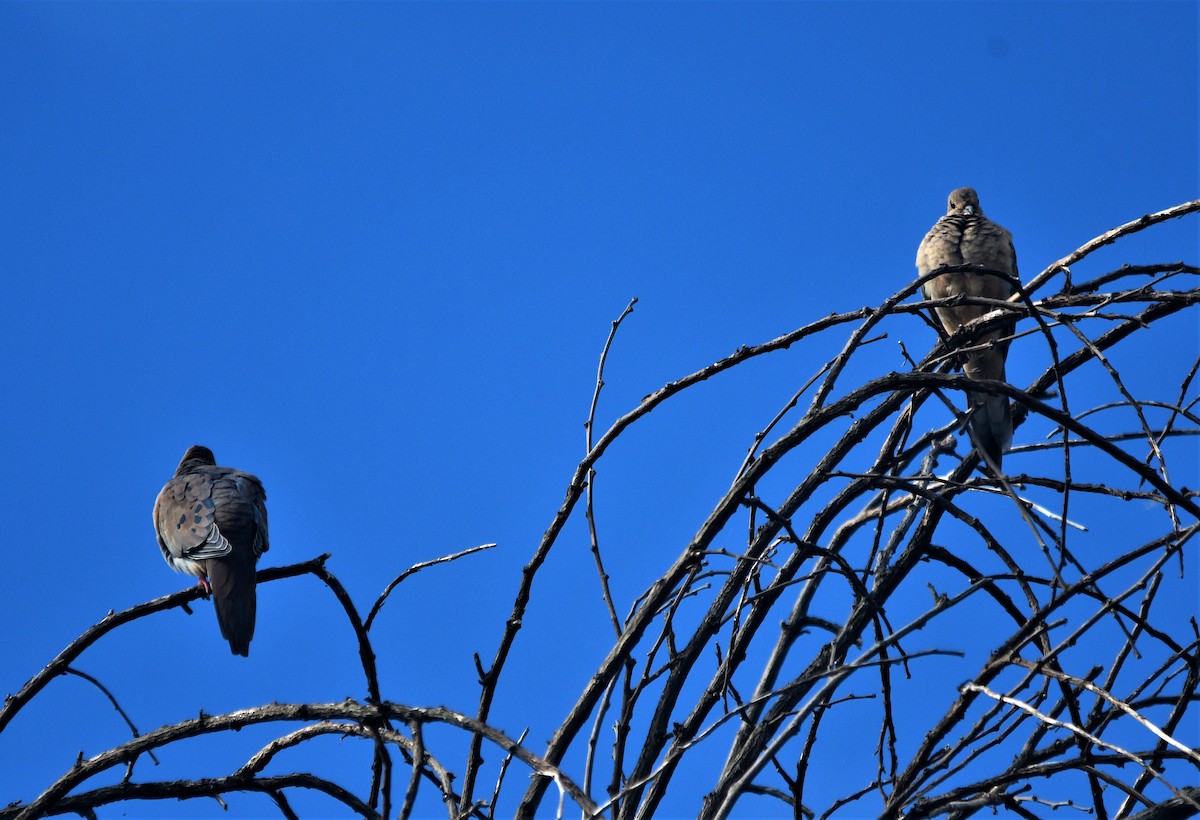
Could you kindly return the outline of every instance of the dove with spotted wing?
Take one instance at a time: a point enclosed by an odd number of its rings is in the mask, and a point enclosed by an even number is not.
[[[221,633],[235,655],[247,656],[256,621],[256,564],[259,556],[269,548],[265,489],[257,476],[231,468],[217,466],[212,451],[205,447],[192,445],[185,453],[174,475],[162,489],[154,504],[154,520],[159,546],[166,561],[174,569],[198,577],[206,592],[211,592]]]

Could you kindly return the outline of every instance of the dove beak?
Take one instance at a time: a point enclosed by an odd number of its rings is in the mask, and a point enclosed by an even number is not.
[[[966,205],[964,208],[964,212],[969,215],[973,215],[975,212],[975,206],[971,205]]]

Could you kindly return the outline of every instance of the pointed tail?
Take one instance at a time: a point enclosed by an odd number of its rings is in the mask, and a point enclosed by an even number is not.
[[[1006,396],[972,392],[968,394],[974,412],[971,421],[972,430],[979,447],[986,452],[997,467],[1001,466],[1003,454],[1008,448],[1012,439],[1012,421],[1010,404]]]
[[[218,622],[222,636],[228,641],[233,654],[248,657],[249,645],[255,630],[256,606],[255,569],[252,558],[248,560],[237,548],[227,558],[208,559],[208,576],[212,587],[214,603]]]

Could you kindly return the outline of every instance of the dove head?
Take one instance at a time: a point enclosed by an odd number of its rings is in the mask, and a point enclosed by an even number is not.
[[[212,451],[206,447],[198,445],[192,445],[185,453],[181,461],[177,470],[177,474],[184,469],[185,466],[200,465],[215,466],[216,462]]]
[[[948,198],[947,214],[964,213],[970,215],[982,215],[977,193],[973,188],[963,187],[952,191]]]

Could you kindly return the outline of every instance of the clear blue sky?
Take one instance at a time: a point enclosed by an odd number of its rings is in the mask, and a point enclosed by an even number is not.
[[[662,384],[831,312],[878,303],[913,278],[915,248],[955,186],[974,185],[989,216],[1012,230],[1025,279],[1109,227],[1198,196],[1196,3],[346,4],[0,3],[0,367],[6,389],[0,412],[6,478],[0,502],[0,545],[6,562],[0,621],[6,625],[0,690],[10,693],[102,615],[189,585],[161,560],[149,517],[154,497],[190,443],[211,446],[220,462],[259,474],[269,491],[272,566],[333,552],[330,564],[363,608],[408,565],[488,541],[497,549],[406,582],[375,627],[387,698],[474,712],[478,695],[471,654],[492,657],[520,576],[584,451],[584,423],[609,322],[639,297],[613,348],[598,420],[601,429]],[[263,586],[250,659],[234,658],[218,635],[211,605],[142,621],[96,646],[77,665],[111,687],[143,730],[192,716],[280,700],[337,700],[364,695],[349,634],[323,587],[308,579]],[[809,354],[788,353],[686,395],[633,431],[602,463],[597,487],[607,556],[620,612],[681,550],[736,471],[751,437],[817,366]],[[540,580],[492,720],[515,736],[527,725],[536,751],[583,687],[610,639],[581,523],[569,527]],[[115,713],[79,679],[58,679],[0,738],[0,803],[33,796],[74,762],[126,737]],[[1198,261],[1195,222],[1162,227],[1157,244],[1106,250],[1105,262]],[[132,816],[224,816],[213,802],[126,807]],[[233,797],[230,817],[272,813],[265,798]],[[879,347],[882,369],[904,367],[893,341]],[[919,329],[905,344],[919,355],[934,339]],[[336,746],[359,780],[361,756]],[[1009,376],[1021,385],[1034,375],[1015,362]],[[178,759],[140,776],[166,776]]]

